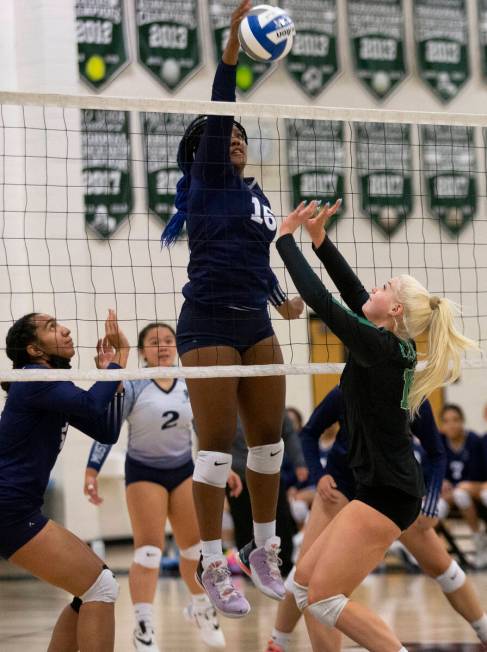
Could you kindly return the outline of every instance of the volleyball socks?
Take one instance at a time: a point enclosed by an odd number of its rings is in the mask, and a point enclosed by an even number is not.
[[[290,642],[293,633],[288,633],[282,632],[273,627],[271,636],[271,640],[282,648],[283,652],[287,652],[287,648]]]
[[[253,522],[254,540],[257,548],[264,546],[267,540],[275,536],[276,530],[276,520],[270,522],[264,523],[259,523]]]
[[[470,623],[472,627],[476,633],[478,637],[481,642],[486,643],[487,641],[487,614],[484,613],[482,617],[476,621]]]
[[[153,619],[153,607],[152,603],[136,603],[133,605],[136,622],[139,623],[142,621],[148,626],[152,627]]]

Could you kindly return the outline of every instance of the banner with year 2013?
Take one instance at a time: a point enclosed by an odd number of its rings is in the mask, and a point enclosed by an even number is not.
[[[473,127],[436,125],[421,127],[421,147],[422,161],[430,210],[442,223],[452,236],[458,234],[474,217],[477,205],[476,158],[475,154],[474,131]]]
[[[291,15],[296,29],[296,33],[291,51],[285,59],[284,63],[289,74],[309,97],[317,97],[337,74],[339,69],[337,55],[337,9],[335,0],[281,0],[279,5]]]
[[[416,52],[418,71],[423,80],[442,101],[446,102],[454,98],[470,76],[468,53],[468,20],[465,0],[414,0],[414,32],[416,43]]]
[[[402,0],[381,0],[380,2],[368,0],[348,0],[348,29],[354,61],[357,76],[378,99],[384,99],[407,75],[404,41],[404,16]]]
[[[411,148],[410,139],[410,126],[405,124],[356,123],[355,128],[356,153],[355,164],[359,181],[362,211],[377,225],[384,235],[389,236],[393,235],[412,212],[413,197]]]
[[[208,6],[210,21],[210,25],[216,61],[219,62],[228,39],[231,17],[231,15],[237,6],[235,0],[208,0]],[[240,50],[236,76],[236,81],[237,91],[241,94],[247,94],[251,92],[266,78],[276,69],[276,64],[271,64],[253,60]]]
[[[83,177],[85,212],[86,223],[102,237],[109,238],[132,210],[132,188],[130,163],[129,112],[82,109],[81,115],[82,173]]]
[[[175,91],[190,79],[201,66],[201,57],[199,35],[200,31],[197,0],[136,0],[136,18],[138,42],[138,53],[139,61],[168,91]]]
[[[331,205],[340,197],[344,202],[330,223],[332,224],[341,217],[345,208],[345,162],[344,129],[343,123],[338,121],[312,120],[286,120],[286,131],[289,177],[292,190],[292,206],[296,206],[303,200],[311,201],[315,199],[322,200],[323,205],[329,201]]]

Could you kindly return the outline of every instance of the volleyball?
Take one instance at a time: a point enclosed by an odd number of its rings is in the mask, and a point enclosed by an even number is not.
[[[268,62],[277,61],[285,57],[291,49],[295,32],[295,26],[290,16],[282,8],[265,5],[258,5],[250,11],[240,24],[238,35],[241,47],[248,56],[254,60]]]

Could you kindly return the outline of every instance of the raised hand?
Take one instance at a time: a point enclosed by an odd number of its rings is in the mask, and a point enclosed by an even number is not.
[[[238,61],[238,54],[240,46],[238,39],[238,31],[241,21],[252,8],[252,4],[251,0],[243,0],[234,11],[232,14],[231,19],[229,37],[222,56],[224,63],[231,65],[236,65]]]
[[[127,338],[119,326],[116,313],[113,309],[109,309],[107,319],[105,323],[105,336],[102,341],[103,357],[106,360],[110,354],[110,348],[115,351],[113,353],[113,358],[106,363],[107,365],[111,362],[117,362],[120,366],[125,367],[127,362],[130,346]]]
[[[314,245],[317,249],[322,244],[326,236],[326,229],[331,217],[335,214],[342,204],[342,199],[338,199],[331,207],[328,202],[316,215],[316,216],[309,219],[304,224],[305,228],[309,234]]]
[[[326,236],[325,227],[329,220],[336,212],[340,206],[342,200],[339,198],[331,208],[328,204],[321,208],[321,202],[314,200],[307,204],[306,200],[299,204],[297,208],[293,211],[284,219],[280,228],[280,235],[291,234],[300,226],[305,226],[313,241],[316,248],[323,242]]]

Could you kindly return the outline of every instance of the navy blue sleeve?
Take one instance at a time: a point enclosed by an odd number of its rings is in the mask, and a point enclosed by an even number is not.
[[[426,453],[429,479],[426,489],[426,494],[423,500],[422,513],[428,516],[437,516],[438,512],[437,506],[441,491],[442,484],[446,471],[446,452],[439,432],[436,425],[430,402],[425,400],[419,410],[419,414],[413,419],[410,425],[412,433],[420,440],[422,447]]]
[[[92,446],[89,455],[87,464],[87,468],[92,468],[99,473],[112,447],[111,445],[107,444],[103,444],[95,441]]]
[[[277,278],[272,270],[269,267],[269,293],[268,300],[275,308],[281,305],[287,300],[287,296],[284,290],[281,288]]]
[[[341,415],[342,405],[341,390],[337,386],[320,402],[313,412],[310,418],[301,431],[300,435],[302,448],[305,460],[310,473],[309,484],[316,484],[319,480],[327,471],[321,466],[320,457],[319,440],[324,430],[338,421]]]
[[[195,157],[191,170],[191,174],[208,186],[222,186],[222,175],[228,172],[234,173],[230,158],[230,144],[234,120],[233,116],[216,116],[208,115],[207,121]],[[216,101],[236,102],[235,90],[236,86],[236,67],[220,61],[216,71],[212,89],[211,100]]]
[[[340,293],[341,297],[350,309],[357,314],[362,315],[362,306],[369,300],[369,294],[365,289],[360,280],[345,259],[332,242],[328,236],[317,250],[313,245],[313,249]]]
[[[98,442],[109,444],[115,443],[118,439],[123,421],[124,395],[118,393],[113,396],[111,401],[103,414],[94,416],[69,416],[69,422],[70,424]]]
[[[481,438],[475,433],[470,431],[468,435],[468,440],[467,444],[469,448],[469,461],[467,467],[467,476],[463,479],[474,482],[481,482],[486,480],[484,466],[482,443]]]
[[[342,341],[349,350],[358,364],[365,366],[372,366],[385,357],[392,354],[392,335],[356,314],[346,309],[335,300],[319,278],[312,270],[296,243],[292,235],[288,234],[279,238],[276,243],[276,247],[288,270],[299,293],[303,299],[328,326],[333,333]]]

